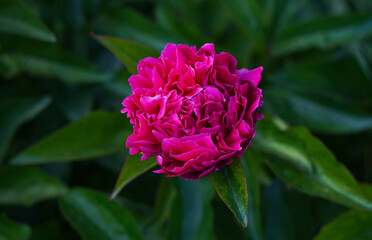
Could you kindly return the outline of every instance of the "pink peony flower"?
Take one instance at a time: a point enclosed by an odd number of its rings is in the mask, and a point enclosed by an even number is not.
[[[255,134],[255,122],[264,116],[255,111],[261,105],[262,91],[257,86],[261,78],[262,67],[251,70],[244,69],[236,70],[236,60],[232,55],[223,52],[216,55],[213,44],[206,44],[199,49],[185,45],[167,44],[159,58],[148,57],[140,61],[137,68],[139,73],[130,77],[129,81],[133,94],[124,99],[122,113],[126,112],[133,126],[133,134],[127,138],[126,146],[130,148],[130,154],[143,153],[141,161],[155,155],[161,169],[153,172],[167,174],[168,177],[179,177],[196,180],[222,168],[232,163],[234,157],[240,158],[251,142]]]

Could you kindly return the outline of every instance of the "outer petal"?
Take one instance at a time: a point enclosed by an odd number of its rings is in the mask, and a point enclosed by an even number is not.
[[[258,67],[258,68],[251,70],[246,69],[244,68],[238,71],[237,73],[240,77],[241,79],[251,81],[255,84],[253,85],[257,87],[261,79],[261,74],[263,70],[263,67]]]

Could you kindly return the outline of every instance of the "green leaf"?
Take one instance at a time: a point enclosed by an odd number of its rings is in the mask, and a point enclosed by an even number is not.
[[[118,151],[124,147],[124,143],[127,124],[125,116],[119,113],[112,113],[101,111],[96,111],[84,117],[51,135],[32,146],[11,160],[12,164],[37,164],[55,162],[73,161],[107,155]]]
[[[18,35],[35,39],[43,41],[51,42],[55,42],[56,38],[52,32],[48,30],[45,26],[34,14],[29,7],[24,4],[20,1],[16,0],[0,0],[0,32]]]
[[[42,200],[56,197],[64,194],[67,190],[65,185],[57,179],[48,175],[39,169],[34,167],[23,167],[7,166],[0,168],[0,204],[6,204],[11,205],[15,204],[19,205],[30,206]]]
[[[122,38],[140,43],[160,51],[162,50],[167,43],[172,42],[180,42],[160,28],[151,21],[136,11],[128,8],[117,7],[105,12],[99,16],[93,24],[94,31],[100,34],[113,35]]]
[[[256,124],[258,125],[253,143],[255,147],[266,152],[277,156],[286,161],[304,173],[309,174],[313,171],[312,166],[311,159],[308,154],[301,142],[299,142],[297,138],[293,136],[287,131],[282,131],[277,128],[271,120],[267,120],[267,116]]]
[[[110,199],[114,199],[127,184],[140,175],[144,173],[154,167],[157,163],[155,157],[151,157],[143,161],[141,161],[141,154],[131,155],[129,153],[126,161],[122,169],[111,196]]]
[[[366,114],[361,112],[356,109],[349,109],[353,107],[351,105],[348,109],[348,104],[344,103],[344,104],[333,102],[329,99],[328,100],[321,96],[309,95],[294,92],[278,88],[265,89],[266,99],[265,104],[269,109],[278,114],[283,118],[293,123],[305,125],[314,131],[333,134],[361,132],[372,128],[372,115]]]
[[[99,240],[137,239],[143,239],[137,225],[128,211],[120,204],[114,201],[109,202],[108,198],[105,194],[95,191],[81,188],[77,188],[70,191],[66,197],[60,199],[60,205],[63,214],[70,224],[81,234],[84,239]]]
[[[159,52],[143,45],[133,42],[121,39],[115,37],[105,36],[94,36],[98,41],[107,48],[125,65],[129,72],[133,74],[137,74],[137,67],[138,61],[143,59],[147,57],[155,57],[159,56]]]
[[[372,16],[371,12],[366,14],[356,14],[334,15],[313,19],[312,20],[294,25],[283,31],[274,47],[274,54],[278,56],[312,48],[328,49],[360,40],[369,36],[372,34]]]
[[[372,202],[372,185],[368,184],[363,184],[362,183],[361,188],[365,196]]]
[[[3,47],[4,50],[0,53],[0,66],[3,65],[4,70],[1,74],[8,78],[13,77],[24,72],[36,76],[55,78],[59,79],[68,84],[107,82],[113,78],[112,73],[103,71],[87,61],[65,52],[55,44],[43,43],[36,41],[20,39],[10,39],[10,41],[6,42]]]
[[[294,127],[289,130],[291,134],[297,138],[304,146],[308,154],[312,161],[314,167],[314,171],[310,176],[305,175],[276,157],[267,155],[256,156],[264,159],[268,166],[284,181],[297,189],[310,195],[313,195],[325,198],[347,206],[365,209],[372,210],[372,202],[368,200],[351,174],[341,163],[337,162],[332,153],[317,139],[305,128],[301,127]]]
[[[9,219],[6,215],[2,214],[0,214],[0,239],[3,240],[26,240],[30,238],[31,234],[31,230],[29,226],[15,222]]]
[[[244,154],[242,158],[240,159],[241,161],[246,178],[247,184],[247,190],[249,198],[248,205],[248,228],[250,235],[253,240],[259,240],[263,239],[262,230],[261,220],[260,205],[260,184],[258,179],[259,165],[260,164],[259,159],[257,159],[253,153],[254,149],[248,149]]]
[[[210,240],[215,239],[213,231],[213,213],[211,203],[214,193],[213,186],[208,179],[199,179],[196,181],[187,181],[179,178],[175,180],[178,193],[172,207],[169,223],[167,240]]]
[[[230,165],[210,174],[213,183],[218,194],[232,212],[244,227],[247,227],[247,222],[248,218],[247,211],[248,197],[246,179],[244,173],[241,162],[235,158],[231,165]]]
[[[51,98],[47,97],[36,99],[17,99],[5,102],[0,105],[0,163],[5,156],[7,148],[8,147],[13,136],[21,125],[30,120],[40,113],[44,109],[49,105]]]
[[[318,235],[313,240],[326,240],[330,239],[335,240],[366,240],[372,238],[372,212],[367,212],[359,210],[350,210],[322,228]]]

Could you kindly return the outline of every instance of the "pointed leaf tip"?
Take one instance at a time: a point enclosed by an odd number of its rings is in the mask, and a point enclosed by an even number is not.
[[[239,159],[235,159],[232,164],[216,172],[210,174],[210,176],[217,193],[223,201],[241,223],[243,227],[247,227],[248,221],[247,207],[248,203],[248,194],[247,189],[246,178],[243,170],[242,165]]]
[[[141,161],[141,154],[131,155],[129,153],[126,161],[122,169],[120,174],[113,191],[110,197],[111,200],[113,200],[127,184],[137,177],[154,167],[157,163],[156,158],[154,157],[150,157],[150,158],[143,161]]]

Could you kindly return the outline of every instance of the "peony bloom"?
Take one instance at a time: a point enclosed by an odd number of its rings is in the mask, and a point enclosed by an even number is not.
[[[232,163],[234,157],[240,158],[251,142],[255,134],[255,123],[264,116],[256,112],[257,108],[261,105],[262,91],[257,86],[261,78],[262,67],[251,70],[244,69],[236,70],[236,60],[232,55],[223,52],[216,55],[213,44],[206,44],[199,49],[185,45],[167,44],[159,58],[148,57],[140,61],[137,68],[139,73],[130,77],[129,81],[133,94],[124,99],[122,113],[126,112],[133,126],[133,134],[127,138],[126,146],[130,148],[130,154],[143,153],[142,160],[155,156],[160,167],[155,173],[165,173],[169,177],[179,177],[196,180],[222,168]]]

